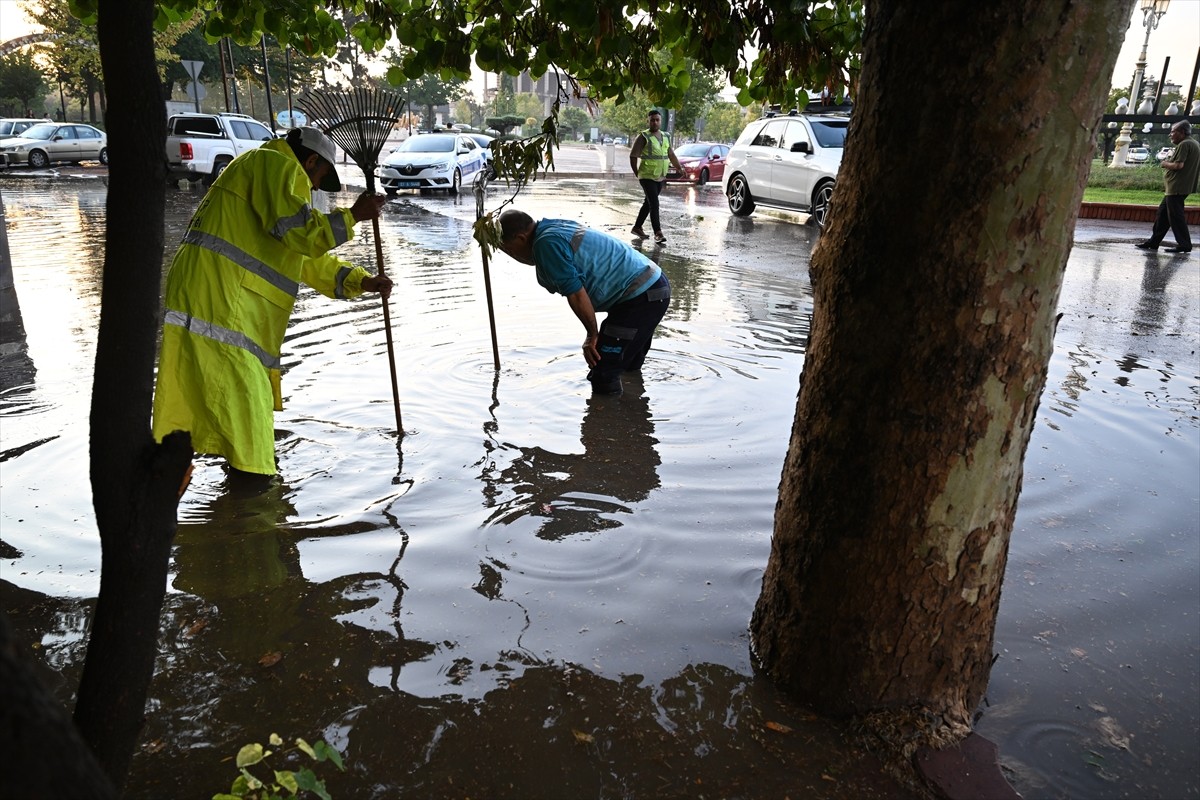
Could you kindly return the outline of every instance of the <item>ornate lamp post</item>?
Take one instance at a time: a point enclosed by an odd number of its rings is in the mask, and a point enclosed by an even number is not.
[[[1140,7],[1143,13],[1143,24],[1146,30],[1144,42],[1136,66],[1127,109],[1130,114],[1136,109],[1132,108],[1137,102],[1147,61],[1148,40],[1152,31],[1157,28],[1160,19],[1166,13],[1170,0],[1140,0]],[[1125,123],[1116,140],[1116,148],[1111,166],[1116,167],[1125,167],[1129,146],[1132,141],[1132,123]]]

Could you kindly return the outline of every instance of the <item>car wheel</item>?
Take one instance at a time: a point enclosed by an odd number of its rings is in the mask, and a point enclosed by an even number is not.
[[[98,157],[99,162],[103,165],[108,165],[109,161],[108,153],[106,146],[100,150]]]
[[[212,172],[205,180],[205,185],[210,186],[214,183],[230,162],[228,159],[223,159],[216,162]]]
[[[747,216],[751,214],[756,206],[745,178],[740,174],[731,179],[728,190],[728,204],[732,213],[737,216]]]
[[[29,153],[28,159],[28,163],[31,168],[38,169],[43,169],[49,166],[50,162],[47,154],[39,150],[34,150]]]
[[[452,178],[452,182],[449,190],[450,194],[457,195],[461,188],[462,177],[461,172],[457,167],[454,171]]]
[[[707,184],[709,180],[709,172],[707,168],[703,168],[699,174],[698,179],[698,185],[703,186]]]
[[[831,199],[835,184],[831,180],[819,185],[814,193],[811,214],[812,218],[820,228],[824,228],[826,224],[830,206]]]
[[[385,192],[388,197],[394,197],[398,194],[398,190],[394,188],[385,188]]]

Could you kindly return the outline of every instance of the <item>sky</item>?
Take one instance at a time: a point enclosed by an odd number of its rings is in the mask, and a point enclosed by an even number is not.
[[[1200,47],[1200,0],[1171,0],[1167,11],[1161,18],[1157,28],[1150,33],[1147,51],[1147,73],[1160,78],[1164,61],[1168,55],[1171,59],[1167,75],[1168,79],[1182,86],[1185,93],[1190,83]],[[1146,29],[1143,24],[1143,15],[1136,3],[1130,27],[1126,32],[1125,41],[1113,73],[1112,84],[1117,87],[1131,88],[1137,60],[1146,37]]]
[[[1150,35],[1147,57],[1147,73],[1159,77],[1165,57],[1171,56],[1171,64],[1167,77],[1187,89],[1200,47],[1200,0],[1172,0],[1158,27]],[[1129,28],[1112,77],[1112,86],[1129,87],[1145,35],[1142,13],[1135,4]],[[0,43],[32,31],[18,5],[18,0],[0,0]]]

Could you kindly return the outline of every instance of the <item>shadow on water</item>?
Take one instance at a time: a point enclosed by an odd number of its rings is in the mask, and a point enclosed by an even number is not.
[[[667,248],[641,243],[670,276],[674,298],[641,376],[629,376],[623,396],[590,398],[578,349],[579,325],[563,300],[539,289],[529,268],[499,256],[492,265],[502,368],[494,371],[470,201],[416,194],[391,201],[381,225],[386,264],[396,284],[392,309],[406,436],[398,443],[378,301],[335,302],[302,291],[285,340],[284,410],[275,416],[281,479],[254,493],[230,484],[217,461],[202,458],[180,508],[158,666],[128,797],[206,797],[230,785],[236,750],[272,734],[328,740],[347,754],[345,774],[324,774],[334,798],[718,798],[903,796],[848,730],[791,705],[753,671],[746,630],[769,551],[774,506],[813,309],[807,262],[819,233],[785,215],[729,216],[719,190],[676,187],[663,196]],[[1057,344],[1028,456],[996,635],[997,660],[979,722],[1025,797],[1177,797],[1197,794],[1199,513],[1200,459],[1200,293],[1194,261],[1151,259],[1133,269],[1096,238],[1077,245],[1068,267]],[[47,682],[66,704],[77,682],[100,565],[86,466],[88,404],[103,240],[103,189],[43,183],[5,189],[13,270],[30,364],[0,394],[0,465],[3,481],[0,597],[16,628],[33,641]],[[568,216],[624,237],[640,200],[620,182],[573,180],[529,187],[519,204],[535,216]],[[173,244],[202,193],[195,186],[167,194],[167,240]],[[373,240],[354,240],[342,256],[373,264]],[[46,285],[44,269],[68,277]]]

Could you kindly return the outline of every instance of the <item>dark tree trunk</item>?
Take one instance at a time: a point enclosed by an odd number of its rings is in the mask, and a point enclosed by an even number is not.
[[[1128,22],[1132,1],[1002,0],[990,2],[880,0],[869,5],[861,84],[828,228],[813,255],[814,317],[788,455],[784,466],[770,559],[752,623],[752,638],[760,663],[784,689],[826,711],[851,714],[892,708],[929,712],[952,737],[965,733],[988,680],[999,597],[1026,450],[1052,349],[1058,296],[1110,75]]]
[[[0,772],[0,798],[76,798],[80,800],[109,800],[116,797],[113,787],[98,763],[80,737],[67,712],[38,681],[27,655],[30,651],[18,644],[6,617],[0,612],[0,750],[4,755],[4,767]]]
[[[73,718],[115,787],[122,788],[142,723],[146,696],[153,672],[159,623],[180,486],[192,454],[187,436],[180,433],[157,447],[149,431],[163,249],[165,108],[157,78],[152,39],[155,10],[154,0],[99,0],[98,35],[106,83],[115,88],[109,99],[107,127],[110,159],[104,280],[90,420],[90,464],[93,499],[102,547],[101,587]]]

